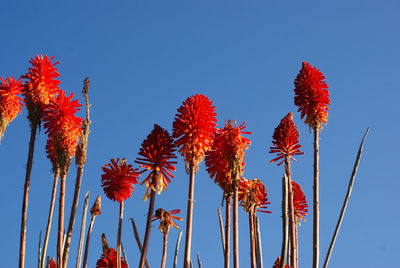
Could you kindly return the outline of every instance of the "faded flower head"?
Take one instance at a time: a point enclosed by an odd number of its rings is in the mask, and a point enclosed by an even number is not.
[[[184,158],[186,165],[187,173],[191,165],[197,172],[199,163],[201,162],[204,157],[206,152],[211,148],[213,137],[216,131],[216,116],[215,107],[210,100],[205,95],[197,94],[186,99],[178,110],[173,123],[173,133],[172,137],[175,139],[175,143],[179,149],[179,152]]]
[[[294,81],[295,89],[294,88],[295,94],[294,103],[300,108],[297,110],[301,112],[301,119],[306,115],[305,123],[309,125],[312,128],[318,129],[322,128],[322,124],[326,124],[329,110],[328,105],[330,105],[330,101],[327,83],[324,81],[325,77],[322,72],[308,63],[303,61],[302,68]]]
[[[168,233],[171,226],[176,227],[174,228],[179,229],[177,225],[173,222],[173,218],[181,221],[184,220],[180,217],[172,216],[175,214],[177,214],[181,212],[181,210],[177,209],[176,210],[172,210],[168,212],[161,208],[160,208],[155,211],[155,215],[152,216],[152,221],[154,221],[160,219],[160,223],[159,228],[162,233],[166,234]]]
[[[253,180],[248,180],[242,177],[239,182],[238,193],[238,200],[240,201],[240,205],[243,206],[246,212],[254,211],[258,211],[266,213],[270,213],[272,212],[267,210],[267,205],[271,203],[268,201],[267,192],[265,187],[261,181],[256,178]]]
[[[273,140],[272,142],[274,146],[270,148],[270,153],[277,153],[277,157],[270,161],[271,164],[281,159],[283,159],[278,165],[278,166],[285,162],[286,158],[292,159],[296,161],[293,157],[295,155],[299,155],[304,153],[300,151],[301,145],[297,143],[299,143],[299,133],[293,121],[293,115],[291,112],[283,118],[278,126],[275,130],[273,136]]]
[[[117,266],[117,252],[112,248],[110,248],[104,252],[96,263],[96,268],[116,268]],[[122,257],[121,258],[121,268],[126,268],[128,267],[126,263]]]
[[[167,131],[160,127],[159,125],[155,124],[154,128],[144,141],[142,143],[139,153],[140,157],[134,162],[140,164],[140,167],[145,168],[140,173],[150,170],[151,171],[145,180],[141,184],[145,184],[147,190],[143,200],[146,200],[150,195],[152,190],[160,194],[162,190],[166,191],[166,188],[174,176],[170,173],[176,169],[174,165],[177,162],[170,160],[176,158],[175,153],[176,148],[172,138]],[[152,179],[154,174],[154,180]]]
[[[110,199],[117,202],[122,202],[131,196],[134,191],[134,184],[137,184],[139,176],[138,169],[133,169],[132,165],[126,163],[125,159],[119,161],[119,157],[117,160],[111,158],[111,163],[105,164],[102,168],[104,174],[101,175],[101,179],[103,190],[106,196]]]
[[[302,216],[306,216],[308,212],[308,204],[305,196],[299,184],[292,180],[291,183],[292,183],[293,199],[294,210],[295,210],[296,221],[300,224],[299,219],[301,219],[305,222],[305,218]]]
[[[7,77],[7,79],[1,78],[0,87],[0,143],[4,135],[6,128],[12,120],[14,120],[16,116],[20,113],[23,105],[22,100],[18,95],[22,93],[23,88],[21,79],[15,80],[14,77]]]
[[[90,214],[91,212],[92,217],[95,217],[101,214],[101,198],[102,197],[98,196],[95,201],[95,202],[92,207],[90,211]]]

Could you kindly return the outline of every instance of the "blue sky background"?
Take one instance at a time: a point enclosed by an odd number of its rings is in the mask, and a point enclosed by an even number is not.
[[[274,129],[288,112],[293,111],[304,152],[292,166],[293,178],[300,183],[310,204],[312,200],[312,135],[301,119],[294,104],[293,81],[305,60],[323,71],[330,89],[331,103],[328,122],[320,136],[321,265],[324,259],[343,200],[359,144],[366,127],[371,127],[346,215],[330,263],[330,267],[376,267],[395,266],[398,261],[399,217],[397,211],[399,182],[396,153],[399,149],[398,91],[400,37],[398,33],[400,4],[396,1],[279,1],[175,1],[68,1],[61,4],[57,1],[8,1],[1,4],[0,76],[19,76],[27,72],[29,59],[40,53],[55,57],[59,62],[61,88],[76,95],[83,102],[80,94],[83,80],[87,75],[91,80],[90,94],[92,124],[86,164],[68,266],[74,268],[84,196],[90,190],[90,207],[98,194],[102,196],[102,213],[96,220],[92,236],[88,266],[92,268],[102,252],[100,234],[105,232],[111,246],[116,247],[118,204],[106,199],[100,184],[101,166],[112,158],[125,157],[132,165],[141,143],[156,123],[171,131],[175,111],[188,96],[199,93],[207,95],[215,104],[220,128],[228,118],[246,122],[252,144],[246,155],[245,178],[260,178],[267,187],[272,214],[260,214],[264,267],[271,267],[281,249],[281,176],[284,168],[268,163],[274,157],[268,153]],[[0,198],[2,216],[0,227],[2,267],[17,267],[18,261],[21,208],[29,135],[26,108],[9,126],[0,147],[0,175],[2,183]],[[202,164],[196,180],[192,253],[193,261],[198,251],[205,267],[221,267],[223,262],[216,208],[221,204],[221,191],[208,176]],[[26,267],[37,267],[38,236],[41,230],[45,231],[52,183],[50,162],[45,157],[44,147],[47,138],[42,131],[37,138],[28,209]],[[128,218],[134,217],[143,238],[148,202],[141,201],[146,189],[138,185],[133,195],[125,204],[122,241],[131,267],[137,267],[140,256]],[[182,209],[182,217],[186,215],[188,179],[180,156],[175,178],[166,191],[156,198],[156,206],[167,210]],[[306,222],[300,226],[300,267],[310,267],[312,262],[312,206]],[[249,267],[248,217],[240,209],[240,267]],[[152,230],[148,257],[153,268],[161,262],[162,237],[155,222]],[[72,166],[67,182],[66,205],[66,223],[72,199],[76,168]],[[57,209],[55,211],[48,253],[52,257],[56,256]],[[178,231],[172,230],[169,236],[167,266],[172,267],[172,258]],[[182,266],[183,238],[178,265]],[[185,223],[180,221],[179,225],[184,231]]]

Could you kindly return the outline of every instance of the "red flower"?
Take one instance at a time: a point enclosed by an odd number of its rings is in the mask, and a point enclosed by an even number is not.
[[[134,184],[137,184],[139,176],[138,169],[133,169],[132,165],[126,163],[126,159],[124,159],[119,162],[119,158],[116,159],[118,160],[112,159],[110,164],[105,164],[102,168],[104,174],[101,175],[101,179],[103,190],[106,196],[113,201],[122,202],[131,196],[134,188]]]
[[[23,104],[21,101],[22,99],[17,95],[22,93],[22,79],[15,80],[14,77],[7,77],[7,79],[0,78],[1,79],[0,86],[0,142],[4,134],[5,130],[8,125],[21,111]]]
[[[141,184],[146,183],[147,190],[143,200],[146,200],[150,195],[152,190],[160,194],[162,190],[165,190],[168,185],[174,177],[171,173],[171,171],[175,171],[175,167],[176,161],[169,160],[176,158],[175,153],[175,145],[169,133],[158,125],[156,123],[152,131],[142,143],[139,154],[143,158],[138,158],[134,162],[140,164],[140,167],[146,168],[139,173],[144,173],[147,169],[152,171]],[[155,173],[156,177],[155,181],[153,181],[153,173]]]
[[[212,106],[212,103],[205,95],[197,94],[186,99],[178,110],[178,112],[173,123],[173,137],[181,155],[184,157],[187,169],[191,166],[197,171],[198,165],[204,157],[206,152],[211,148],[213,137],[216,131],[216,119],[215,106]]]
[[[116,268],[117,266],[117,255],[116,251],[112,248],[110,248],[104,252],[96,263],[96,268]],[[126,263],[122,257],[121,258],[121,268],[126,268],[128,267]]]
[[[53,141],[51,137],[48,137],[46,147],[45,146],[46,150],[47,158],[49,159],[52,165],[53,172],[54,172],[55,174],[58,169],[58,163],[56,153],[54,147]]]
[[[294,115],[290,112],[288,115],[283,118],[278,126],[275,130],[273,136],[273,147],[270,147],[270,153],[277,153],[277,157],[270,161],[270,163],[273,163],[280,159],[284,159],[278,164],[278,166],[285,162],[286,158],[292,159],[296,161],[293,157],[293,155],[299,155],[304,153],[300,151],[301,146],[298,142],[299,134],[297,129],[292,119]]]
[[[54,57],[50,58],[46,55],[43,57],[42,55],[38,55],[33,60],[33,58],[29,61],[32,65],[28,73],[21,77],[27,79],[24,89],[24,95],[26,104],[29,111],[35,113],[38,108],[40,113],[49,102],[51,98],[56,92],[60,83],[61,82],[55,79],[59,76],[56,66],[59,62],[51,63]]]
[[[291,181],[292,185],[293,193],[293,201],[295,213],[297,219],[295,220],[302,219],[304,222],[305,220],[303,216],[306,216],[308,212],[308,204],[305,196],[300,186],[300,185],[293,181]]]
[[[231,180],[232,172],[238,173],[236,175],[240,177],[243,173],[244,161],[244,150],[251,144],[250,140],[242,136],[242,134],[250,134],[252,133],[242,131],[245,127],[243,123],[238,127],[234,120],[235,126],[234,128],[229,120],[222,129],[219,129],[215,136],[214,142],[211,150],[207,153],[205,161],[206,162],[207,170],[211,178],[215,177],[214,181],[225,191],[230,192],[232,182]]]
[[[171,215],[177,214],[181,212],[182,211],[178,209],[169,211],[169,212],[166,211],[161,208],[160,208],[155,211],[155,215],[152,216],[152,221],[154,221],[158,219],[160,219],[160,224],[159,226],[160,232],[167,233],[168,233],[169,230],[171,226],[173,226],[177,229],[179,229],[177,225],[173,222],[173,218],[181,221],[184,220],[180,217],[173,216]]]
[[[268,213],[272,213],[267,210],[267,205],[271,203],[268,202],[267,193],[266,189],[262,182],[256,178],[253,180],[248,180],[242,177],[239,182],[238,195],[238,200],[240,201],[240,205],[244,207],[245,211],[248,212],[254,209],[261,212]]]
[[[281,263],[281,258],[279,255],[273,266],[273,268],[279,268]],[[290,266],[289,265],[285,265],[285,268],[290,268]]]
[[[313,67],[307,62],[302,62],[302,68],[294,81],[295,89],[295,96],[294,103],[300,108],[297,110],[301,112],[301,118],[306,117],[305,123],[309,125],[310,127],[318,129],[322,127],[320,123],[326,124],[327,122],[328,113],[329,109],[327,105],[330,105],[329,93],[327,83],[324,81],[325,77],[317,68]]]
[[[72,159],[75,153],[77,144],[82,131],[81,127],[83,119],[76,116],[75,115],[81,105],[79,104],[78,100],[71,101],[73,93],[68,97],[65,96],[65,92],[62,90],[58,90],[57,95],[52,97],[44,113],[44,126],[46,129],[46,133],[52,141],[56,155],[57,161],[60,168],[64,169],[69,167],[71,159]]]
[[[49,268],[57,268],[57,266],[54,258],[52,258],[49,263]]]

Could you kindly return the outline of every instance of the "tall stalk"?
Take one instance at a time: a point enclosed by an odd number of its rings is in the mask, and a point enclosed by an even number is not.
[[[121,231],[122,227],[123,211],[123,201],[121,201],[120,204],[120,209],[118,225],[117,242],[117,268],[121,268]]]
[[[256,266],[256,260],[255,249],[256,245],[254,228],[254,224],[253,209],[250,209],[249,213],[249,223],[250,241],[250,254],[251,268],[255,268]]]
[[[130,218],[132,226],[134,233],[135,239],[137,243],[140,253],[141,252],[143,247],[142,246],[142,245],[139,234],[137,230],[136,224],[135,223],[133,219],[134,218]],[[146,268],[150,268],[150,266],[146,257],[145,264]]]
[[[231,204],[231,198],[230,194],[227,194],[226,198],[225,196],[225,204],[226,208],[225,217],[225,233],[224,260],[224,268],[229,268],[230,254],[230,232]]]
[[[186,234],[185,247],[184,264],[184,268],[189,268],[191,259],[190,257],[191,249],[192,228],[193,214],[194,190],[195,170],[193,164],[190,164],[189,170],[190,176],[189,186],[188,199],[187,219],[186,226]]]
[[[88,205],[89,197],[89,190],[86,194],[85,199],[82,217],[81,226],[80,236],[78,250],[76,264],[75,268],[80,268],[81,266],[82,253],[84,241],[84,236],[86,225],[86,218]]]
[[[176,268],[177,264],[177,260],[178,254],[179,249],[180,241],[183,231],[181,230],[179,233],[177,240],[176,246],[175,248],[174,261],[173,268]]]
[[[21,227],[20,240],[19,265],[19,268],[24,268],[25,262],[26,235],[27,216],[28,202],[29,191],[30,185],[31,173],[33,160],[34,150],[37,128],[40,123],[31,123],[31,132],[29,146],[28,157],[26,169],[26,174],[25,178],[24,191],[22,207]]]
[[[62,251],[63,243],[64,217],[65,197],[65,189],[67,172],[63,171],[61,174],[60,190],[59,203],[59,208],[58,229],[57,250],[57,267],[61,267],[63,266],[62,261]]]
[[[234,264],[234,268],[238,268],[239,266],[239,242],[238,223],[238,191],[237,180],[236,178],[236,183],[234,183],[233,202],[233,246]]]
[[[294,206],[293,199],[294,201],[293,189],[291,181],[291,177],[290,164],[289,157],[288,155],[285,159],[285,172],[287,177],[288,183],[288,201],[289,211],[290,217],[289,217],[290,239],[290,261],[291,265],[293,268],[297,268],[296,258],[297,254],[297,246],[295,234],[296,234],[296,228],[295,217]]]
[[[168,231],[163,233],[163,251],[162,255],[161,268],[165,268],[166,259],[167,251],[167,243]]]
[[[282,181],[282,219],[283,237],[282,241],[281,260],[280,267],[278,268],[284,268],[286,263],[286,259],[288,246],[288,224],[287,220],[288,202],[288,179],[285,172]]]
[[[42,255],[40,268],[44,268],[45,264],[45,260],[47,249],[50,232],[52,219],[53,215],[55,199],[56,195],[57,187],[59,176],[58,170],[56,170],[54,176],[54,180],[53,184],[52,193],[49,211],[48,220],[47,224],[45,237]]]
[[[314,128],[314,178],[313,183],[314,181],[313,192],[313,268],[318,268],[319,266],[319,209],[319,128],[315,127]]]
[[[91,234],[92,231],[95,218],[96,217],[92,215],[91,220],[88,231],[86,239],[85,251],[84,255],[83,264],[82,268],[87,268],[87,260],[89,247]]]

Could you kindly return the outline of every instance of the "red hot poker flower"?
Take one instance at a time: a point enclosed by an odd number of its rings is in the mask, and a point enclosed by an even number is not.
[[[49,263],[49,268],[57,268],[56,263],[54,258],[52,258]]]
[[[327,105],[330,105],[330,101],[327,83],[324,81],[325,77],[322,72],[308,63],[303,61],[302,68],[294,81],[295,89],[294,88],[295,94],[294,103],[300,108],[297,110],[301,112],[301,118],[306,117],[305,123],[309,125],[312,128],[320,129],[322,127],[321,123],[326,125],[329,109]]]
[[[22,100],[18,95],[22,93],[22,88],[23,88],[21,79],[15,80],[14,77],[7,77],[7,79],[0,78],[1,82],[0,83],[0,142],[3,137],[5,130],[8,125],[21,111],[23,105]]]
[[[270,147],[270,153],[277,153],[277,157],[270,161],[270,163],[274,163],[280,159],[284,159],[278,164],[278,166],[285,162],[285,158],[290,157],[288,158],[297,161],[292,157],[295,155],[299,155],[304,153],[300,151],[301,146],[298,142],[299,134],[297,129],[292,119],[293,115],[291,112],[283,118],[278,126],[275,130],[273,136],[273,147]]]
[[[141,184],[141,185],[145,183],[147,190],[143,200],[146,200],[150,195],[152,190],[160,194],[162,190],[166,191],[166,188],[174,176],[170,173],[176,170],[175,166],[176,162],[170,160],[176,158],[174,153],[176,149],[174,142],[168,132],[158,125],[156,123],[152,131],[143,142],[139,154],[143,158],[138,158],[134,162],[140,164],[140,167],[146,168],[139,173],[144,173],[147,169],[151,171],[145,180]],[[153,181],[153,173],[155,173],[156,177],[155,181]]]
[[[155,211],[155,215],[152,216],[152,221],[154,221],[160,219],[160,224],[159,226],[160,232],[167,233],[172,225],[174,227],[179,230],[179,227],[173,222],[173,218],[181,221],[184,220],[180,217],[174,216],[171,215],[177,214],[181,212],[182,211],[178,209],[169,211],[169,212],[166,211],[161,208],[160,208]]]
[[[267,193],[266,189],[262,182],[256,178],[253,180],[248,180],[242,177],[239,182],[238,193],[238,200],[240,201],[240,205],[244,207],[245,211],[248,212],[254,209],[254,210],[266,213],[270,213],[272,212],[267,210],[267,205],[271,203],[268,202]]]
[[[103,190],[106,196],[110,199],[117,202],[122,202],[130,197],[133,192],[134,184],[137,184],[139,176],[138,169],[133,169],[132,165],[126,163],[126,159],[124,159],[119,162],[119,158],[116,159],[118,160],[112,159],[110,164],[105,164],[102,168],[104,174],[101,175],[101,179]]]
[[[299,219],[305,220],[303,216],[306,216],[308,212],[308,204],[305,196],[300,186],[300,185],[293,181],[291,181],[292,185],[293,193],[293,201],[296,218],[296,222]]]
[[[116,268],[117,266],[117,255],[116,251],[112,248],[110,248],[104,252],[96,263],[96,268]],[[121,268],[126,268],[128,267],[124,259],[121,256]]]
[[[191,166],[197,171],[199,163],[201,162],[204,157],[206,152],[211,148],[213,137],[216,131],[216,120],[215,106],[213,106],[211,101],[205,96],[200,94],[197,94],[186,99],[178,110],[173,123],[173,137],[181,155],[184,157],[187,170]]]

